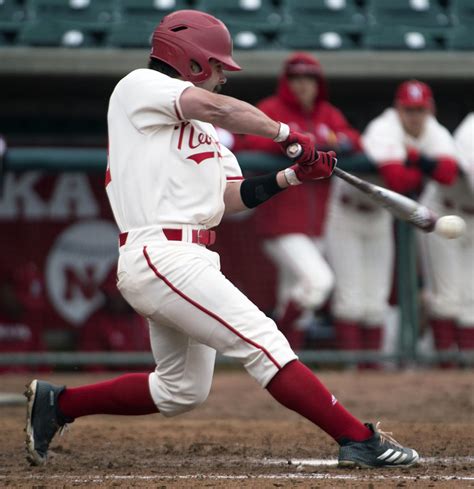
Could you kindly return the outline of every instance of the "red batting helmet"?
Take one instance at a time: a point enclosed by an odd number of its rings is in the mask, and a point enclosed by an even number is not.
[[[232,40],[229,32],[224,23],[211,15],[203,12],[192,10],[181,10],[165,16],[155,30],[152,39],[152,47],[150,57],[165,62],[177,70],[184,79],[196,83],[205,81],[212,73],[209,61],[212,58],[222,63],[224,70],[237,71],[242,69],[232,58]],[[191,72],[191,61],[195,61],[201,67],[201,71],[197,73]]]
[[[404,107],[421,107],[430,109],[434,107],[434,102],[431,88],[426,83],[416,80],[411,80],[401,83],[397,89],[395,97],[395,103]]]

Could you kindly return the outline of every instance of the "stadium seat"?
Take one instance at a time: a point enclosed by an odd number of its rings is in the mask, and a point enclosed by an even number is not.
[[[284,0],[282,5],[284,17],[287,24],[294,26],[295,29],[314,26],[338,31],[351,32],[359,32],[365,24],[365,17],[353,0]]]
[[[106,29],[107,24],[116,20],[116,15],[115,2],[112,0],[27,0],[27,7],[28,13],[31,19],[41,21],[55,20],[73,22],[79,27],[94,28],[101,31]]]
[[[383,50],[412,50],[416,51],[425,50],[435,50],[440,48],[436,41],[433,33],[429,30],[418,29],[407,27],[389,27],[376,27],[369,30],[364,36],[362,42],[363,47],[370,49]]]
[[[313,29],[309,30],[304,29],[296,30],[284,30],[277,38],[278,43],[282,48],[289,49],[297,49],[340,50],[353,49],[356,47],[354,41],[346,33],[333,31],[329,28],[325,30],[317,30]]]
[[[24,21],[26,17],[26,13],[22,5],[16,0],[0,0],[0,29],[2,32],[9,31],[15,31],[21,26]]]
[[[69,47],[73,48],[92,47],[97,45],[96,40],[92,34],[86,30],[81,29],[77,27],[76,23],[64,21],[50,20],[38,20],[26,23],[21,29],[18,38],[18,44],[34,46]]]
[[[437,28],[449,26],[449,18],[444,12],[435,0],[369,0],[367,7],[368,17],[372,25],[389,26],[407,26],[431,28]]]
[[[453,28],[447,35],[447,48],[453,50],[474,50],[474,38],[472,30],[466,27],[459,27],[457,28]]]
[[[141,21],[158,23],[160,19],[169,13],[175,10],[185,9],[189,8],[188,2],[184,0],[118,0],[118,8],[121,20],[126,22]]]
[[[151,46],[151,37],[154,30],[159,21],[158,18],[156,22],[152,22],[144,20],[135,20],[120,22],[112,25],[107,34],[105,44],[111,47],[132,48],[142,48]]]
[[[279,11],[275,8],[270,0],[198,0],[193,8],[211,13],[228,25],[229,29],[241,29],[245,28],[270,33],[276,31],[280,25],[282,20]]]
[[[474,26],[474,0],[450,0],[449,12],[453,25],[459,25],[470,26],[472,30]]]
[[[230,30],[232,36],[234,49],[242,50],[267,49],[271,47],[269,42],[262,33],[258,31],[246,28],[247,27],[237,28],[235,27]]]

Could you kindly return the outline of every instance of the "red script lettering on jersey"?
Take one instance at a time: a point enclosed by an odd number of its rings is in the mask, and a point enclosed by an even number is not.
[[[214,139],[210,135],[203,132],[196,132],[194,127],[188,122],[183,122],[180,126],[176,126],[177,130],[179,127],[179,133],[177,149],[182,151],[183,147],[183,142],[185,139],[185,134],[187,126],[190,126],[187,147],[190,149],[195,149],[203,145],[209,146],[215,144],[219,149],[219,142]],[[197,153],[186,157],[192,160],[199,164],[206,159],[211,158],[215,156],[215,150]],[[221,157],[220,153],[218,151],[216,156]]]

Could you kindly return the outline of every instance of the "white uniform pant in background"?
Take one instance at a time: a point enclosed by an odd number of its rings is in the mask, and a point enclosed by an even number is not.
[[[292,300],[304,309],[316,309],[322,306],[328,298],[334,285],[334,276],[331,269],[323,257],[321,249],[323,245],[320,239],[310,237],[304,234],[288,234],[264,242],[264,250],[276,267],[278,272],[277,303],[277,312],[281,313],[286,304]]]
[[[466,222],[466,233],[460,238],[448,240],[433,233],[429,234],[419,234],[422,262],[427,295],[427,302],[430,316],[435,319],[453,319],[462,327],[474,327],[474,216],[458,212]]]
[[[189,410],[206,400],[211,384],[216,350],[225,355],[239,360],[263,388],[285,364],[297,358],[283,335],[272,320],[264,315],[256,306],[221,273],[218,254],[196,244],[161,240],[142,242],[132,239],[120,248],[118,268],[118,288],[133,308],[149,320],[152,348],[156,363],[156,370],[150,377],[150,390],[158,409],[166,416],[173,416]]]
[[[392,283],[394,254],[394,243],[391,217],[386,211],[377,209],[371,212],[361,212],[348,206],[341,205],[341,209],[333,207],[334,212],[329,215],[326,231],[328,260],[334,272],[335,278],[335,285],[332,302],[332,312],[336,319],[360,323],[366,326],[379,326],[384,323]]]

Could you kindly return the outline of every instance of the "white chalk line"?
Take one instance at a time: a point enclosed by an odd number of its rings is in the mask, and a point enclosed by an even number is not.
[[[279,465],[283,464],[301,466],[326,466],[331,467],[337,465],[337,459],[294,459],[272,458],[266,458],[262,459],[249,459],[256,464],[271,465]],[[442,463],[450,465],[462,463],[474,463],[474,456],[467,456],[463,457],[432,457],[420,458],[420,464],[431,464]]]
[[[104,475],[64,475],[30,474],[20,479],[39,480],[52,480],[61,479],[76,483],[99,483],[112,480],[121,481],[187,480],[250,480],[254,479],[281,480],[309,479],[314,480],[350,480],[354,481],[375,480],[430,480],[434,477],[437,481],[448,481],[452,480],[467,481],[474,481],[474,473],[470,475],[453,474],[449,475],[429,475],[381,474],[368,469],[363,471],[357,471],[357,475],[352,474],[324,473],[313,473],[301,472],[270,474],[242,475],[216,474],[181,474],[131,475],[110,474]],[[305,466],[320,467],[334,467],[338,464],[336,459],[295,459],[271,458],[255,459],[245,459],[246,463],[256,466],[267,466],[271,465],[301,468]],[[421,466],[428,464],[432,465],[438,463],[451,464],[470,463],[474,462],[474,456],[464,457],[427,457],[420,460]],[[17,476],[0,475],[0,480],[11,479],[18,479]],[[241,463],[244,459],[238,459]]]
[[[298,479],[311,480],[335,480],[370,481],[377,480],[384,481],[405,480],[409,481],[416,480],[425,480],[448,481],[452,480],[465,481],[474,481],[474,476],[448,475],[450,476],[436,475],[419,475],[415,476],[399,475],[376,475],[369,471],[365,471],[363,475],[319,473],[286,473],[274,474],[240,475],[213,474],[153,475],[146,476],[142,475],[126,475],[112,474],[100,476],[58,475],[30,475],[25,477],[21,477],[22,480],[66,480],[73,483],[100,483],[108,481],[142,481],[175,480],[251,480],[257,479],[272,480],[294,480]],[[0,479],[18,479],[18,477],[0,475]]]

